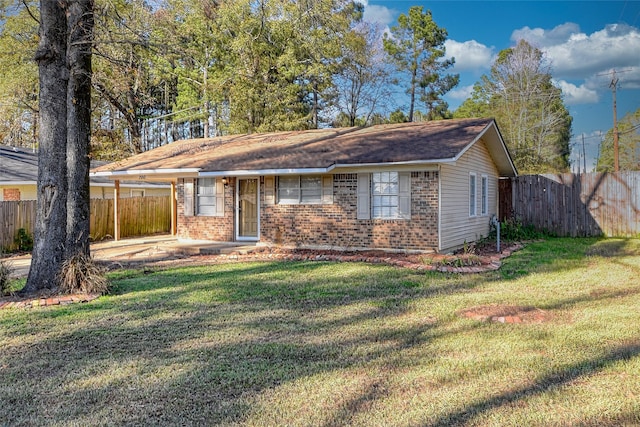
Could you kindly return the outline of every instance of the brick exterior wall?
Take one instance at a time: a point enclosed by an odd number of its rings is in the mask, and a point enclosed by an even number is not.
[[[3,200],[6,201],[20,201],[21,193],[20,195],[20,190],[16,188],[6,188],[8,189],[3,189]]]
[[[333,176],[333,204],[287,205],[263,205],[261,213],[261,242],[271,244],[290,246],[328,247],[346,249],[361,249],[368,248],[410,250],[437,250],[438,246],[438,172],[413,172],[411,179],[411,220],[381,220],[377,219],[361,220],[356,219],[357,193],[357,174],[337,174]]]
[[[357,174],[337,174],[333,176],[333,204],[265,205],[263,181],[261,178],[260,209],[260,244],[302,247],[323,247],[341,249],[359,249],[438,250],[438,172],[433,172],[412,172],[411,177],[411,219],[385,220],[374,219],[364,220],[356,220]],[[178,236],[183,238],[234,241],[234,217],[235,202],[233,193],[236,182],[232,179],[225,191],[225,214],[223,218],[212,217],[184,216],[183,193],[183,180],[178,184]]]
[[[177,187],[177,196],[178,200],[177,207],[177,233],[178,237],[186,239],[221,241],[235,241],[234,228],[234,195],[235,181],[231,178],[229,183],[225,188],[225,204],[223,217],[203,216],[185,216],[184,209],[184,179],[179,179]]]

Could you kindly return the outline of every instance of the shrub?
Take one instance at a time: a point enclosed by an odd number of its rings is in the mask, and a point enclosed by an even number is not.
[[[523,225],[521,221],[517,219],[508,219],[501,223],[501,239],[505,241],[512,241],[533,240],[545,237],[547,234],[538,230],[532,225]],[[489,239],[496,239],[496,228],[492,225],[490,230]]]
[[[93,293],[106,294],[109,289],[109,283],[105,275],[104,269],[97,264],[90,256],[80,253],[69,258],[63,263],[59,279],[61,291],[68,293]]]
[[[17,230],[17,234],[14,240],[17,247],[18,251],[23,251],[27,252],[32,251],[33,247],[33,240],[32,236],[28,233],[26,229],[21,228]]]
[[[11,281],[10,276],[13,271],[13,269],[10,263],[6,261],[0,259],[0,296],[8,295],[12,293],[11,288]]]

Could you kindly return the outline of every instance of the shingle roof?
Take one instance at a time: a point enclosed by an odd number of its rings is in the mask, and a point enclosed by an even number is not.
[[[30,150],[23,148],[0,145],[0,184],[7,183],[18,184],[16,183],[27,184],[36,183],[38,174],[38,154]],[[101,185],[113,186],[113,181],[104,177],[92,177],[89,182],[93,185]],[[107,162],[93,161],[91,163],[92,167],[107,165]],[[145,185],[160,187],[165,187],[167,184],[147,183]],[[122,185],[133,184],[138,186],[142,183],[136,181],[125,183],[124,181]]]
[[[118,171],[150,171],[195,169],[201,172],[218,172],[313,169],[341,166],[406,162],[416,162],[435,163],[456,158],[491,126],[495,127],[493,119],[464,119],[382,125],[360,128],[320,129],[316,130],[228,136],[206,139],[198,139],[179,141],[152,150],[96,169],[93,171],[114,174]],[[496,128],[496,136],[506,152]]]
[[[38,170],[37,154],[25,149],[0,145],[0,181],[4,181],[35,182],[37,178],[37,168]]]

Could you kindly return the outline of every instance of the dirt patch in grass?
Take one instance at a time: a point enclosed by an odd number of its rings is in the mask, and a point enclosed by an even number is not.
[[[550,320],[550,314],[542,309],[530,306],[504,305],[485,305],[462,310],[457,313],[462,317],[469,318],[474,320],[483,321],[490,321],[504,323],[522,323],[537,324],[546,322]]]

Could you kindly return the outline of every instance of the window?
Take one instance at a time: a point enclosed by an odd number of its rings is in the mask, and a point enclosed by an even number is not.
[[[333,182],[331,176],[310,175],[312,176],[280,176],[278,179],[278,203],[283,204],[310,204],[329,203],[333,201],[331,196]]]
[[[398,177],[398,172],[379,172],[372,174],[372,218],[381,219],[394,219],[398,217],[398,210],[399,206],[398,201],[399,192]]]
[[[373,174],[365,173],[357,173],[357,198],[356,215],[357,219],[411,219],[411,172],[378,172]]]
[[[481,179],[481,215],[487,215],[488,213],[488,177],[486,176],[482,176]]]
[[[320,203],[322,198],[322,180],[320,176],[304,176],[300,178],[301,195],[300,199],[301,203]]]
[[[196,215],[205,216],[224,216],[224,187],[222,180],[213,178],[200,178],[195,180],[189,179],[184,180],[183,202],[184,204],[184,216],[190,216]]]
[[[216,205],[215,178],[199,178],[197,181],[197,193],[196,214],[203,216],[214,216],[216,213]]]
[[[281,176],[278,181],[278,197],[279,203],[284,204],[298,204],[300,201],[300,176]]]
[[[477,216],[476,205],[476,176],[473,172],[469,177],[469,216]]]

